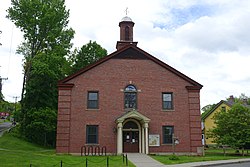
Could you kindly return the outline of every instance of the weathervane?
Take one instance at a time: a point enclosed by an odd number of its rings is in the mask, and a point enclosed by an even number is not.
[[[125,11],[127,17],[128,13],[128,6]]]

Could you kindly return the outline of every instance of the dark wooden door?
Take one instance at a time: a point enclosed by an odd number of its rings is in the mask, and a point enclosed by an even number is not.
[[[138,153],[139,151],[139,131],[123,131],[123,152]]]

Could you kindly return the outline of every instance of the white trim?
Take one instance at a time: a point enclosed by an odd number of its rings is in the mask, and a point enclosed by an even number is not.
[[[149,146],[148,139],[149,135],[148,128],[148,124],[150,121],[150,119],[145,116],[137,111],[135,110],[133,110],[126,113],[120,117],[116,120],[117,126],[117,154],[122,154],[123,152],[123,131],[126,131],[122,129],[125,123],[129,122],[127,121],[132,121],[136,123],[138,127],[139,133],[139,153],[149,154]],[[122,126],[122,127],[119,126],[123,125]]]
[[[117,126],[117,154],[122,154],[123,152],[123,150],[122,139],[123,141],[122,136],[122,126],[123,128],[122,123],[118,123]]]
[[[142,134],[142,148],[141,152],[144,153],[145,153],[145,140],[144,127],[142,125],[142,132],[141,130]]]

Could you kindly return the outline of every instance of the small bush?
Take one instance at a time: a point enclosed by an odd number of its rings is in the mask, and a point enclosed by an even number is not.
[[[13,136],[18,138],[22,138],[22,136],[20,132],[20,124],[17,124],[17,125],[11,128],[8,132]]]
[[[169,160],[179,160],[179,157],[176,155],[171,155],[169,158]]]

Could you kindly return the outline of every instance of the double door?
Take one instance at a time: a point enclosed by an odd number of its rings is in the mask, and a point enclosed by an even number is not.
[[[125,152],[138,153],[139,151],[139,131],[123,131],[123,152]]]

